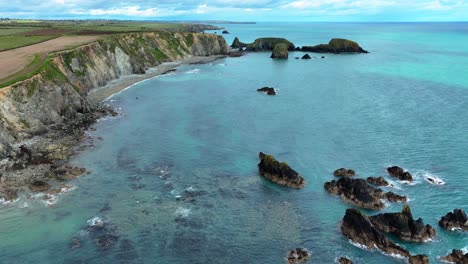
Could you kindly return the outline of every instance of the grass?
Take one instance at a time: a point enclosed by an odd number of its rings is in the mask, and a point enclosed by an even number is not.
[[[42,36],[35,36],[13,35],[8,36],[4,35],[0,35],[0,51],[3,51],[34,44],[46,41],[54,38],[57,36],[48,36],[50,35]]]
[[[0,88],[1,88],[12,85],[16,83],[27,79],[39,73],[44,69],[46,65],[52,63],[52,56],[48,56],[44,61],[39,60],[39,65],[33,70],[25,74],[22,73],[13,75],[15,77],[14,79],[10,79],[11,76],[7,77],[11,80],[1,83],[0,84]]]

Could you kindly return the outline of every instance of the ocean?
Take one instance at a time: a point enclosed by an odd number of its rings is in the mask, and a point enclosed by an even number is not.
[[[333,171],[343,166],[357,171],[356,178],[387,176],[385,168],[396,164],[410,171],[416,179],[412,185],[393,182],[395,186],[383,189],[408,196],[413,216],[433,226],[438,235],[427,243],[410,243],[391,238],[414,254],[427,254],[433,264],[454,249],[468,249],[468,235],[460,231],[449,232],[438,227],[438,219],[456,208],[468,209],[468,119],[465,115],[468,111],[468,23],[259,23],[244,25],[223,25],[232,34],[224,35],[230,45],[236,35],[242,42],[250,42],[260,37],[285,37],[298,46],[326,43],[332,38],[346,38],[358,42],[369,54],[340,55],[326,54],[324,59],[294,60],[303,52],[291,52],[289,60],[272,60],[269,53],[251,53],[239,58],[226,58],[208,64],[180,66],[176,72],[140,82],[105,101],[118,110],[120,116],[101,119],[89,133],[84,145],[94,144],[73,158],[72,164],[88,168],[92,173],[68,183],[75,187],[48,203],[38,196],[22,197],[14,203],[0,205],[0,263],[191,263],[285,263],[286,252],[295,247],[308,247],[312,255],[310,263],[334,263],[341,255],[350,258],[356,263],[407,263],[403,260],[353,245],[340,233],[340,222],[347,208],[354,207],[325,191],[323,184],[334,179]],[[258,176],[259,151],[275,155],[278,160],[286,162],[306,179],[306,187],[300,190],[285,188],[271,183]],[[403,203],[390,203],[380,212],[363,210],[367,214],[401,211]],[[88,226],[98,226],[105,222],[105,242],[94,235]],[[264,86],[279,88],[277,96],[268,96],[255,90]],[[445,185],[432,185],[425,180],[429,175],[444,180]],[[106,251],[97,247],[96,242],[113,244]]]

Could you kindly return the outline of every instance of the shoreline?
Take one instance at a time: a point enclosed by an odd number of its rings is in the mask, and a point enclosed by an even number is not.
[[[170,62],[166,62],[156,66],[150,68],[146,70],[146,73],[142,74],[135,74],[123,76],[121,78],[113,80],[104,86],[91,90],[87,96],[88,100],[94,103],[100,103],[104,102],[109,99],[113,96],[127,89],[136,84],[173,71],[177,68],[184,65],[199,64],[203,64],[212,62],[221,59],[228,57],[224,55],[214,55],[205,57],[199,56],[191,57],[176,61]]]

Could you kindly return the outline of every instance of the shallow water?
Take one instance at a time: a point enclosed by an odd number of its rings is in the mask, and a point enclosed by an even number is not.
[[[397,184],[392,191],[409,196],[413,215],[436,227],[437,235],[433,241],[421,244],[399,242],[413,253],[427,253],[433,262],[453,249],[468,248],[468,236],[464,233],[443,231],[436,225],[439,218],[455,208],[467,209],[468,121],[465,115],[468,109],[467,51],[464,44],[468,42],[468,24],[320,24],[283,24],[228,25],[231,35],[224,35],[230,44],[235,35],[246,42],[262,36],[284,36],[298,45],[310,45],[328,41],[332,36],[354,39],[372,53],[361,55],[326,55],[327,59],[294,60],[300,53],[292,53],[287,61],[270,60],[269,53],[257,53],[238,58],[228,58],[204,65],[182,66],[176,73],[158,77],[138,84],[113,97],[108,102],[119,110],[122,116],[101,120],[89,134],[96,144],[73,159],[73,163],[88,168],[93,174],[70,182],[78,188],[60,196],[56,203],[48,206],[40,200],[22,198],[15,203],[1,205],[0,224],[0,263],[284,263],[283,259],[289,249],[300,246],[311,249],[313,263],[332,263],[340,256],[348,256],[358,263],[404,263],[404,261],[356,247],[340,234],[339,223],[349,205],[325,192],[322,184],[333,179],[332,172],[341,166],[356,169],[358,177],[386,175],[385,168],[390,165],[399,165],[409,170],[417,178],[414,185]],[[280,161],[286,161],[306,178],[307,186],[299,191],[273,185],[257,176],[258,151],[274,154]],[[87,221],[99,216],[119,237],[116,244],[107,251],[96,248],[94,234],[87,232]],[[278,96],[272,97],[254,91],[264,85],[279,88]],[[445,181],[446,185],[434,186],[423,179],[428,176],[435,176]],[[401,211],[402,204],[390,203],[384,212]],[[81,239],[81,248],[69,249],[71,238]],[[187,189],[194,197],[184,201],[177,197]]]

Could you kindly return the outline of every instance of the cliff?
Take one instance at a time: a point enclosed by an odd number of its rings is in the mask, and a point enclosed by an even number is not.
[[[116,35],[70,50],[59,52],[50,56],[44,64],[33,77],[0,90],[0,177],[0,184],[23,184],[29,181],[31,177],[36,178],[44,177],[39,169],[32,175],[26,172],[31,164],[17,164],[18,146],[24,144],[37,155],[53,159],[65,159],[71,154],[66,145],[53,143],[68,136],[76,136],[104,111],[101,107],[90,102],[87,97],[88,92],[124,75],[144,73],[147,68],[159,65],[161,63],[197,56],[226,55],[228,50],[228,46],[223,37],[210,34],[186,33],[154,32],[156,33],[136,33]],[[29,175],[25,178],[18,175]]]

